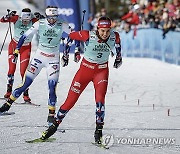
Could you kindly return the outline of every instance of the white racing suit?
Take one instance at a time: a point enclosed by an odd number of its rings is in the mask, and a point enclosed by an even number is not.
[[[62,32],[66,32],[68,35],[71,31],[71,30],[68,24],[62,21],[58,21],[53,25],[49,25],[49,24],[46,19],[41,19],[41,20],[37,22],[21,37],[19,41],[16,49],[20,49],[21,46],[26,38],[31,37],[31,35],[33,35],[37,32],[39,35],[39,43],[38,48],[27,69],[24,77],[22,85],[14,90],[10,98],[11,99],[15,101],[32,83],[33,81],[40,72],[43,67],[45,67],[47,71],[48,84],[49,90],[49,98],[48,103],[49,109],[55,110],[56,98],[56,91],[55,93],[56,86],[58,82],[60,67],[60,61],[59,54],[60,56],[59,50],[60,40],[62,36]]]

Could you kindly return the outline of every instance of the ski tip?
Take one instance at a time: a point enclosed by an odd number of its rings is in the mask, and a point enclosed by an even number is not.
[[[8,100],[6,98],[2,97],[0,97],[0,100]]]
[[[0,116],[12,115],[16,113],[14,112],[0,112]]]
[[[39,106],[41,105],[37,104],[27,101],[25,101],[22,103],[14,102],[15,104],[20,105],[30,105],[35,106]]]
[[[40,106],[41,105],[37,104],[27,101],[24,101],[24,104],[32,105],[36,106]]]

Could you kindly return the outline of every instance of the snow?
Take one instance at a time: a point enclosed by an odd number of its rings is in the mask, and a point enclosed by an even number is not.
[[[164,63],[155,59],[141,58],[123,58],[123,64],[118,70],[112,67],[114,59],[110,57],[109,64],[110,69],[109,84],[106,99],[106,109],[105,122],[103,134],[114,135],[114,144],[107,150],[93,146],[91,143],[94,139],[93,135],[95,127],[95,111],[94,90],[91,82],[80,97],[73,109],[69,112],[57,131],[53,136],[57,140],[50,143],[29,144],[24,141],[39,137],[42,131],[46,130],[48,109],[47,106],[48,92],[46,70],[43,69],[30,87],[30,95],[33,103],[41,104],[41,107],[13,104],[9,112],[16,112],[12,115],[0,116],[0,154],[11,154],[15,153],[22,154],[34,154],[39,153],[48,154],[52,153],[75,154],[82,154],[86,153],[99,154],[118,154],[122,153],[145,154],[174,154],[180,152],[180,103],[180,67],[175,65]],[[70,85],[74,75],[79,68],[79,64],[73,63],[73,55],[70,55],[70,61],[67,67],[61,69],[57,91],[58,100],[57,105],[57,110],[66,98]],[[0,56],[0,97],[3,97],[6,90],[8,64],[7,59],[7,46],[10,39],[8,36],[3,52]],[[158,139],[162,138],[172,140],[171,144],[155,144],[151,143],[147,145],[143,144],[137,145],[132,145],[125,142],[127,138],[140,139]],[[21,78],[19,74],[19,64],[18,62],[15,77],[14,89],[21,83]],[[7,28],[6,24],[0,24],[1,34],[0,44],[2,44]],[[16,102],[23,103],[22,96]],[[33,47],[32,57],[34,54],[36,47]],[[0,106],[5,102],[0,99]],[[65,133],[59,132],[65,128]],[[168,108],[170,112],[168,117]],[[125,140],[119,140],[123,138]],[[9,7],[10,2],[8,2]]]

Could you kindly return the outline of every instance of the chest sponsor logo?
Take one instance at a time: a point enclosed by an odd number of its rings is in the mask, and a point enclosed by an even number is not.
[[[108,46],[105,44],[98,44],[100,45],[95,45],[93,49],[93,51],[107,52],[109,52],[110,51]]]
[[[49,30],[45,30],[45,33],[44,31],[43,36],[50,37],[57,37],[58,36],[57,32],[53,29],[47,29]]]

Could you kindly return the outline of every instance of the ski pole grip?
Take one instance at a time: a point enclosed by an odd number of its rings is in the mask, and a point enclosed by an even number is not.
[[[14,56],[13,63],[17,63],[18,55],[19,54],[15,53],[12,55]]]

